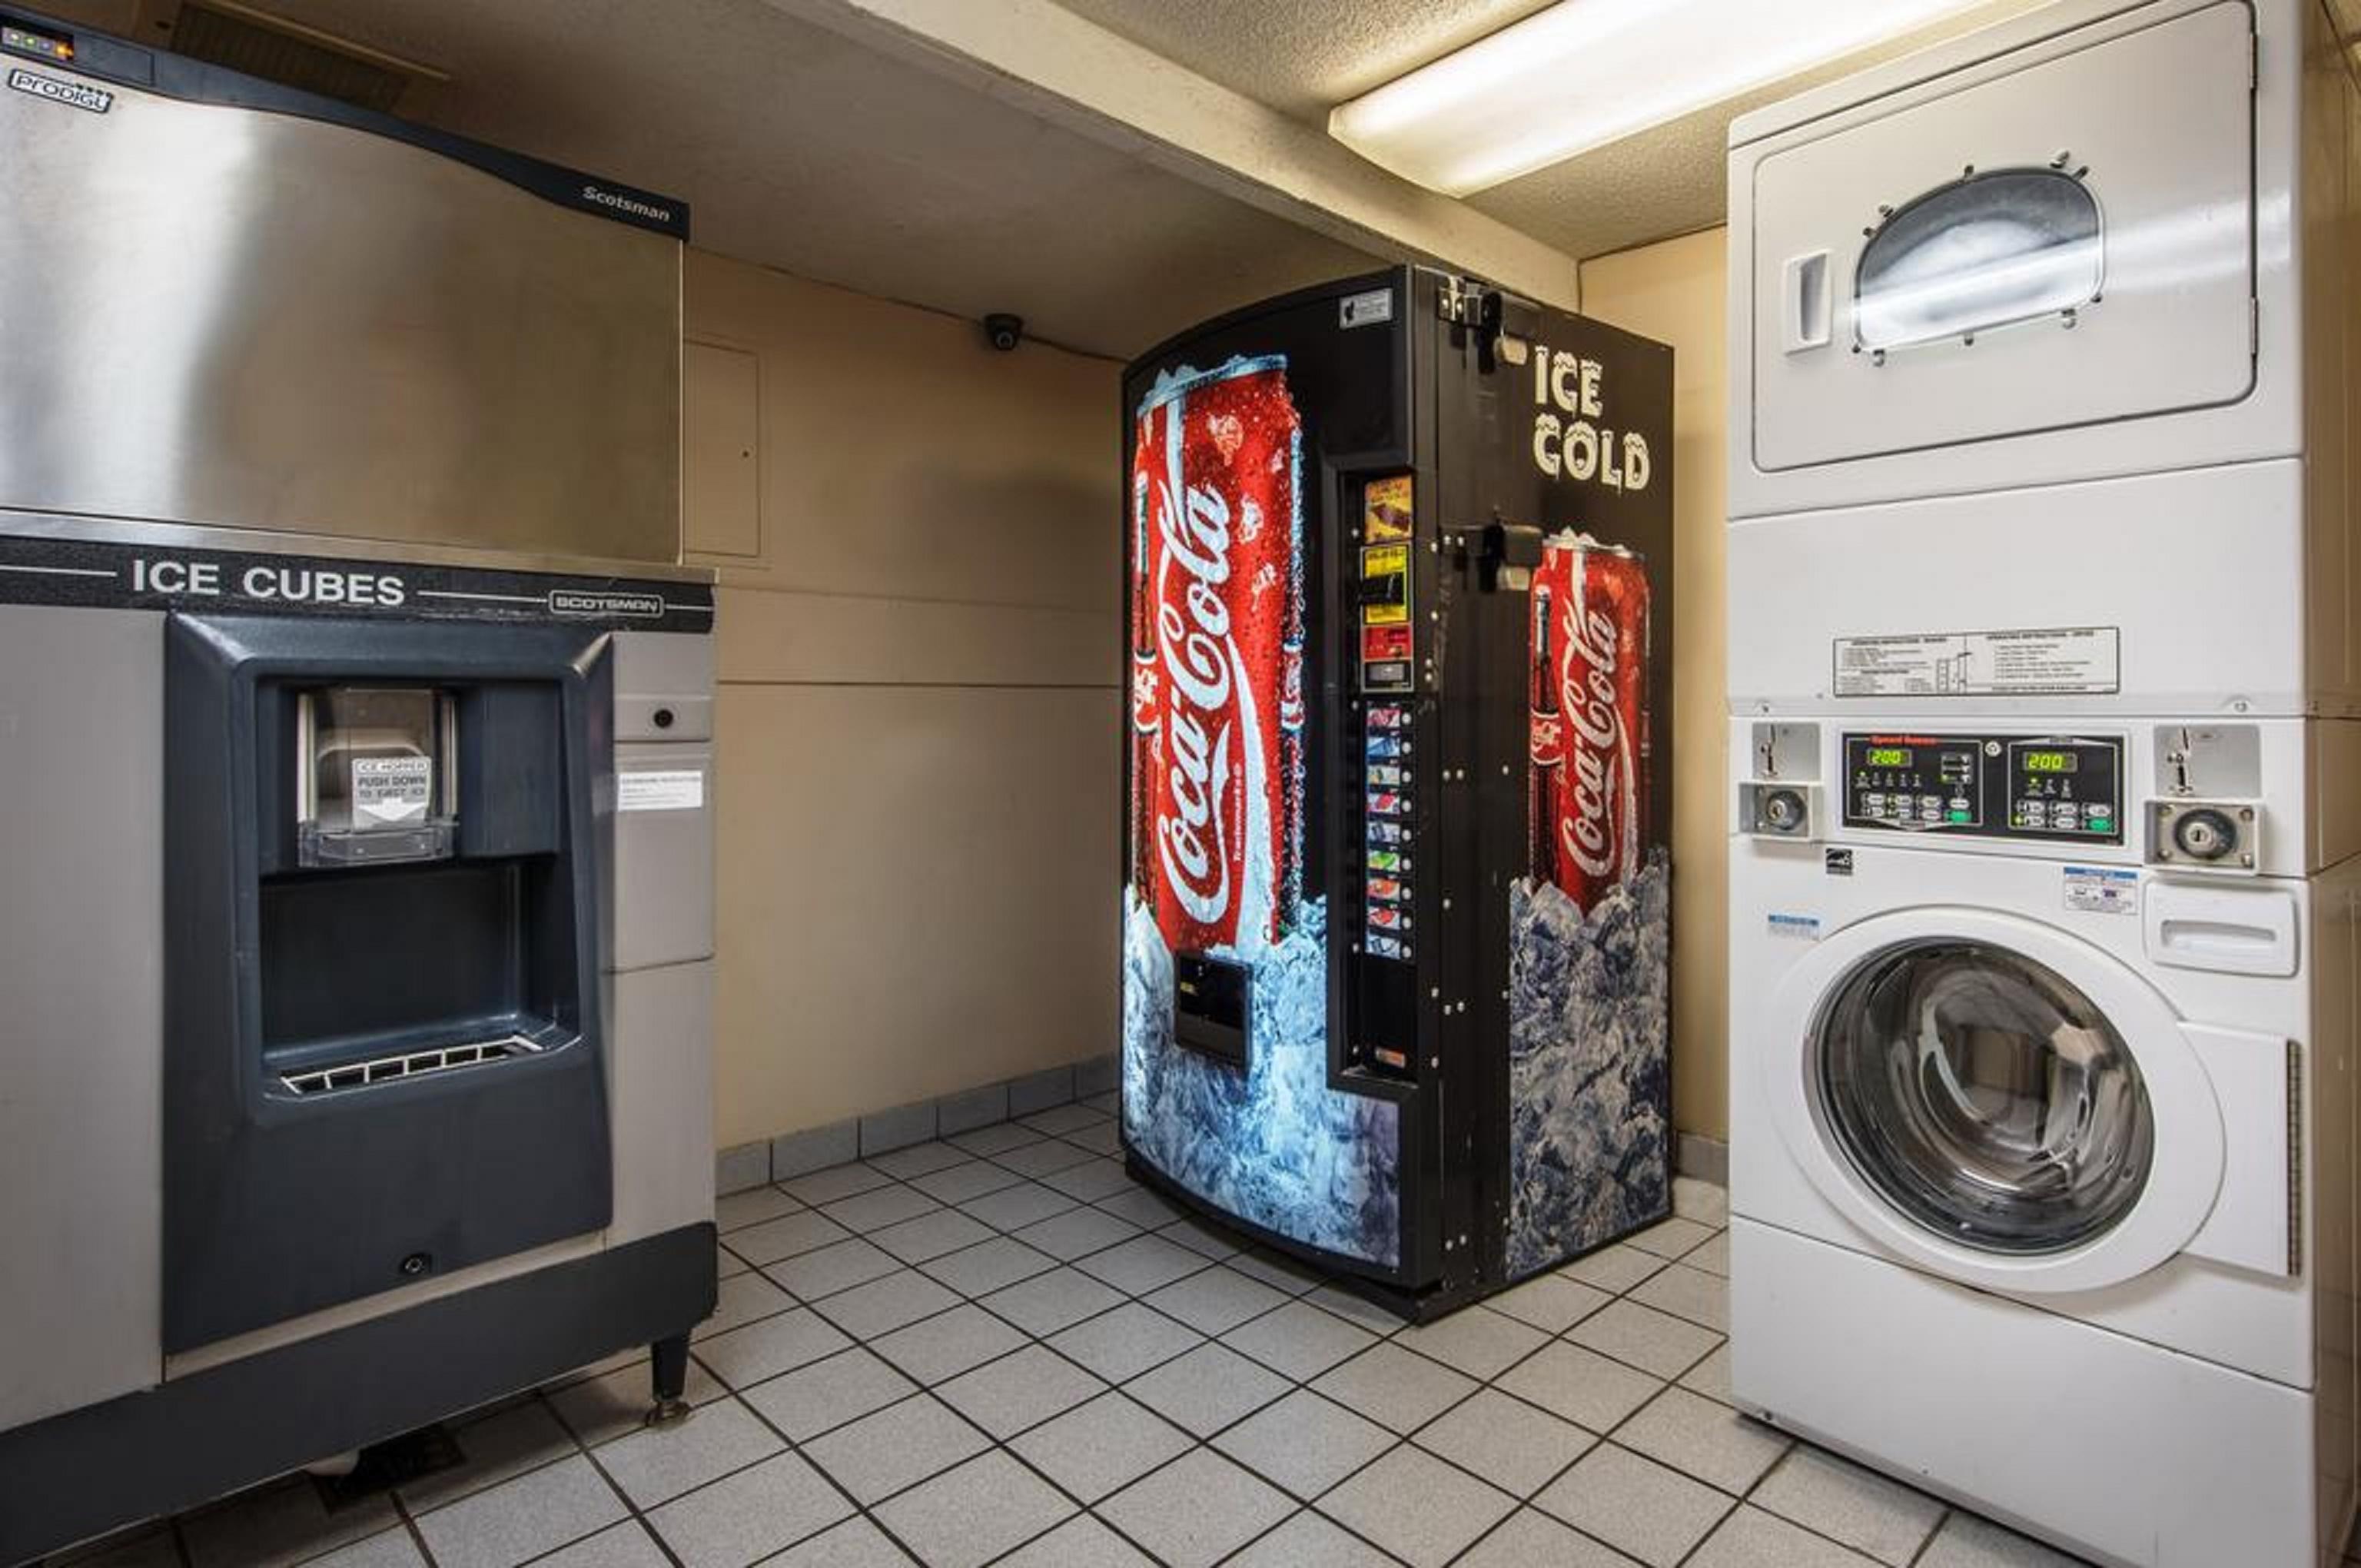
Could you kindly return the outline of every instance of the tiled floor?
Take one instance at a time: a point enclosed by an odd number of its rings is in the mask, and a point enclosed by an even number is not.
[[[332,1517],[308,1480],[280,1483],[110,1544],[83,1568],[622,1568],[931,1564],[1089,1565],[1483,1565],[2044,1568],[2068,1559],[1736,1416],[1727,1399],[1724,1211],[1719,1189],[1682,1181],[1678,1219],[1428,1327],[1409,1329],[1316,1275],[1189,1219],[1123,1177],[1105,1098],[723,1200],[720,1310],[696,1342],[691,1420],[667,1431],[641,1431],[645,1366],[612,1364],[478,1413],[456,1429],[468,1465]]]

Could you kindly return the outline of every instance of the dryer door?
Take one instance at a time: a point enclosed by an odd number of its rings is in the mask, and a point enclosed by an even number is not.
[[[2223,1179],[2224,1135],[2213,1086],[2176,1014],[2153,988],[2100,949],[2032,922],[1978,910],[1930,908],[1882,916],[1832,936],[1792,972],[1774,997],[1775,1039],[1797,1041],[1798,1050],[1767,1063],[1774,1119],[1794,1157],[1832,1205],[1892,1250],[1952,1277],[2018,1293],[2085,1289],[2136,1277],[2185,1247],[2205,1221]]]
[[[2250,7],[2225,2],[2127,32],[2120,23],[2036,45],[1940,93],[1921,92],[1891,107],[1837,117],[1835,128],[1773,152],[1753,168],[1750,299],[1754,466],[1775,471],[2220,404],[2244,398],[2252,385],[2253,202]]]

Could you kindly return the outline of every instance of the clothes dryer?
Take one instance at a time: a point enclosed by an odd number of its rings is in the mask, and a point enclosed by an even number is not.
[[[1742,712],[1825,711],[1924,699],[1960,712],[2361,713],[2361,656],[2347,608],[2361,589],[2347,492],[2356,256],[2350,239],[2357,93],[2333,20],[2315,0],[2065,0],[1741,118],[1731,128],[1730,298],[1732,700]]]

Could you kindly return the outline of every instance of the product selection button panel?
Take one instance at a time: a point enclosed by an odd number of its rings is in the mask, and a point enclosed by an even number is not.
[[[2122,738],[2013,734],[1847,733],[1843,737],[1845,826],[1854,828],[1999,839],[2120,843],[2124,743]]]

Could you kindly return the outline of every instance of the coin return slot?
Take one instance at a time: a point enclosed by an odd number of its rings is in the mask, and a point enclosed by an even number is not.
[[[502,1039],[419,1050],[280,1076],[280,1084],[300,1097],[408,1080],[536,1054],[543,1048],[523,1037],[512,1036]]]

